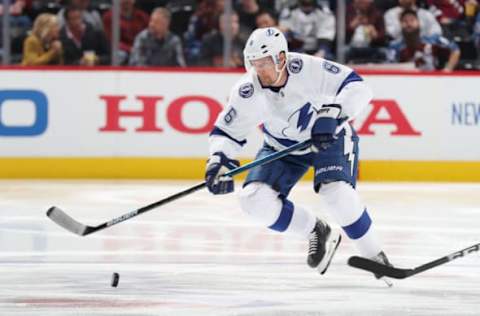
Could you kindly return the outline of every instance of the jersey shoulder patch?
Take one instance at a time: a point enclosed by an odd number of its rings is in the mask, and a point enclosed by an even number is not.
[[[293,58],[291,58],[288,62],[288,70],[292,73],[296,74],[298,73],[302,70],[303,66],[303,61],[301,58],[295,57]]]
[[[252,96],[254,92],[254,87],[252,83],[248,82],[241,85],[240,86],[238,91],[241,98],[248,98]]]

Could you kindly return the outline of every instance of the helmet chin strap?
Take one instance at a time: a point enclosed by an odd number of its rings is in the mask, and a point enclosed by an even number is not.
[[[277,65],[275,65],[275,69],[278,74],[277,78],[273,84],[271,85],[273,86],[277,85],[280,81],[282,77],[282,75],[287,63],[286,62],[285,60],[284,64],[281,69],[280,68],[279,70]]]

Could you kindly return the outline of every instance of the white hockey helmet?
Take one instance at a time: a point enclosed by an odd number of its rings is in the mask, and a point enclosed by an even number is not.
[[[281,52],[288,53],[288,46],[286,38],[280,30],[274,27],[269,27],[265,28],[258,28],[250,35],[247,41],[243,52],[244,56],[245,69],[248,71],[252,68],[250,61],[269,56],[271,56],[274,62],[277,72],[282,70],[279,68],[280,60],[279,56]]]

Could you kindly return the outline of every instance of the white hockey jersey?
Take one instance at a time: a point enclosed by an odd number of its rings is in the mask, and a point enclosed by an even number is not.
[[[220,151],[225,153],[230,158],[235,158],[246,142],[246,138],[252,129],[262,126],[266,143],[276,149],[281,150],[294,144],[311,138],[311,129],[316,117],[316,111],[324,104],[336,103],[342,106],[341,117],[352,119],[357,114],[369,103],[372,97],[371,91],[357,74],[349,67],[317,57],[295,53],[288,53],[287,64],[288,78],[286,84],[277,91],[262,86],[255,72],[251,71],[246,73],[234,86],[231,91],[227,107],[220,113],[216,121],[214,130],[210,133],[210,154]],[[292,154],[304,154],[310,151],[306,149]]]

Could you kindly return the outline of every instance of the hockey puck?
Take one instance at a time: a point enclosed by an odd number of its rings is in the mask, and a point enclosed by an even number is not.
[[[113,287],[117,287],[119,282],[119,278],[120,278],[119,274],[115,272],[115,273],[112,274],[111,286]]]

